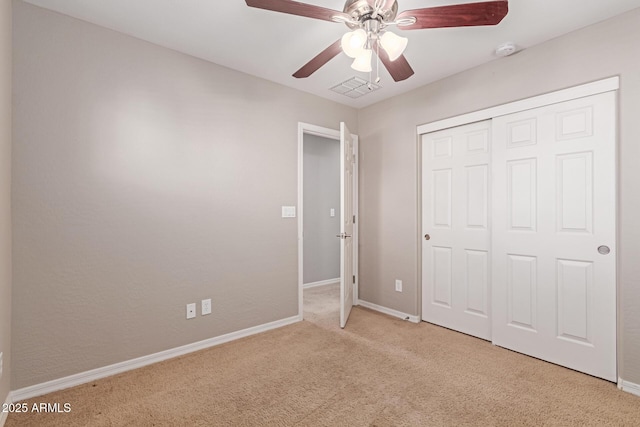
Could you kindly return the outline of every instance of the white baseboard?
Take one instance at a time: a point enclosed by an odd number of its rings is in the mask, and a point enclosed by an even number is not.
[[[252,335],[278,328],[301,321],[300,315],[291,317],[219,336],[168,350],[84,372],[16,390],[10,393],[11,402],[16,402],[72,387],[117,374],[190,353],[215,346]]]
[[[6,412],[0,411],[0,427],[3,427],[8,417],[9,412]],[[5,405],[8,405],[12,403],[12,393],[9,393],[6,398],[5,402]]]
[[[618,388],[623,391],[633,394],[637,396],[640,396],[640,385],[623,380],[619,377],[618,384]]]
[[[365,301],[359,299],[356,304],[379,312],[409,321],[413,323],[420,323],[420,319],[419,316],[411,315],[392,309],[375,304]]]
[[[303,288],[306,289],[311,288],[328,285],[332,285],[338,283],[340,283],[340,278],[334,278],[336,279],[331,279],[303,284]]]

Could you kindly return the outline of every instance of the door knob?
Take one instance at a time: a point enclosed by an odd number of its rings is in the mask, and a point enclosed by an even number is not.
[[[606,255],[610,253],[610,249],[608,246],[604,245],[597,247],[598,252],[603,255]]]
[[[424,236],[425,240],[430,240],[430,236],[429,234],[425,234]]]

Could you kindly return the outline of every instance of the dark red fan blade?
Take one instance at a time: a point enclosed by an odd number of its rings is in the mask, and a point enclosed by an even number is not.
[[[376,51],[381,61],[392,77],[396,82],[402,81],[410,77],[414,74],[414,71],[404,56],[402,55],[393,61],[390,60],[386,51],[379,46],[376,40]]]
[[[336,56],[341,52],[341,40],[337,40],[337,41],[324,50],[292,75],[297,78],[304,78],[308,77]]]
[[[398,28],[404,30],[451,27],[495,25],[499,23],[508,13],[508,0],[494,1],[454,5],[411,10],[407,10],[399,14],[395,19],[398,20],[411,17],[415,17],[417,21],[413,24],[404,26],[399,25]]]
[[[246,4],[251,7],[279,12],[334,22],[332,18],[337,16],[350,19],[349,15],[339,11],[299,2],[286,0],[246,0]]]

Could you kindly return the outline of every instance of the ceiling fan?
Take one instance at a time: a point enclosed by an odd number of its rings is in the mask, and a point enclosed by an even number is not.
[[[324,50],[292,75],[297,78],[307,78],[342,51],[354,59],[352,66],[356,71],[371,72],[371,58],[374,51],[396,82],[409,78],[414,72],[403,54],[409,40],[385,29],[393,25],[402,30],[452,27],[497,25],[508,14],[508,0],[501,0],[433,7],[403,11],[398,14],[397,0],[347,0],[342,12],[301,2],[286,0],[246,0],[246,4],[251,7],[345,24],[352,30]]]

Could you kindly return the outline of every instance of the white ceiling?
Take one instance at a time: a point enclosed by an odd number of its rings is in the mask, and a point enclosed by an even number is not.
[[[492,60],[499,60],[493,53],[496,46],[504,42],[513,42],[524,49],[585,26],[598,22],[640,6],[640,0],[511,0],[509,13],[499,26],[393,31],[410,39],[405,55],[416,74],[403,82],[394,82],[381,64],[382,89],[358,99],[353,99],[331,92],[330,88],[354,76],[369,77],[350,69],[350,60],[342,53],[307,79],[295,79],[290,75],[349,30],[345,25],[247,7],[243,0],[25,0],[30,3],[87,21],[218,64],[358,108],[363,107]],[[425,7],[474,2],[480,0],[398,0],[400,11]],[[302,0],[308,3],[337,10],[343,10],[345,0]]]

